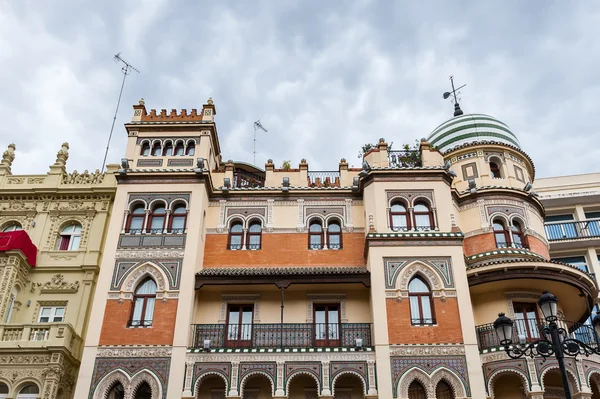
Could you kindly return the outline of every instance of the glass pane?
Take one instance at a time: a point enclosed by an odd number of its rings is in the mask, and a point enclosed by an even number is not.
[[[244,340],[249,340],[251,339],[252,329],[252,311],[250,310],[244,309],[243,313],[242,314],[242,322],[241,339]]]
[[[403,228],[407,227],[407,219],[405,215],[393,215],[392,217],[392,221],[393,227],[398,227]]]
[[[394,212],[406,212],[406,208],[403,205],[399,204],[394,204],[393,206],[392,204],[391,211]]]
[[[172,229],[183,229],[184,227],[185,221],[185,217],[181,216],[174,216],[172,220]]]
[[[310,239],[311,248],[320,248],[321,244],[321,236],[319,235],[312,235],[311,234]]]
[[[71,237],[71,244],[69,249],[74,251],[77,250],[78,250],[80,244],[81,238],[79,235],[75,235]]]
[[[338,235],[330,235],[329,238],[329,245],[333,248],[339,248],[340,242],[340,236]]]
[[[321,225],[317,223],[314,223],[310,225],[310,232],[320,232],[322,231],[322,227]]]
[[[41,309],[40,315],[45,316],[49,316],[51,313],[51,308],[46,307]]]
[[[413,323],[418,323],[420,322],[419,301],[419,297],[417,296],[411,296],[410,299],[410,306],[411,318]]]
[[[195,153],[195,146],[191,145],[189,147],[188,145],[187,151],[187,155],[193,156]]]
[[[151,322],[153,319],[153,314],[155,302],[155,298],[148,298],[146,302],[146,307],[144,317],[144,321],[147,322]],[[144,323],[141,325],[148,325],[151,323]]]
[[[165,218],[163,217],[155,217],[157,216],[153,217],[152,216],[151,229],[155,229],[159,230],[163,228]]]
[[[143,225],[143,222],[144,218],[142,217],[134,217],[131,219],[130,226],[130,230],[141,230]]]
[[[331,232],[341,232],[341,228],[339,224],[331,224],[328,226],[328,230]]]
[[[230,231],[236,233],[241,233],[243,231],[242,224],[238,224],[240,223],[232,225]]]
[[[556,215],[548,216],[545,218],[545,222],[554,222],[569,221],[573,221],[574,219],[573,215],[571,214],[564,214],[562,215]]]
[[[520,235],[516,234],[513,234],[513,244],[518,248],[522,247],[522,241]]]
[[[260,235],[250,235],[249,238],[249,243],[251,246],[255,246],[260,245]]]
[[[252,224],[249,229],[249,232],[253,232],[253,233],[257,232],[261,232],[261,225],[259,224]]]
[[[495,235],[496,243],[498,247],[506,247],[506,239],[504,234],[502,233],[496,233]]]
[[[19,394],[38,394],[39,392],[39,390],[37,386],[32,384],[26,386],[19,391]]]
[[[428,323],[432,323],[433,319],[431,309],[431,304],[430,300],[428,296],[421,296],[421,306],[423,318],[423,322]]]
[[[138,286],[137,291],[136,289],[136,294],[144,295],[151,294],[155,294],[156,292],[156,287],[157,289],[156,283],[151,279],[147,279],[142,285]]]
[[[496,230],[504,230],[504,225],[500,223],[496,222],[494,222],[493,225],[493,229]]]
[[[318,306],[315,310],[315,338],[318,340],[322,340],[327,338],[327,334],[326,315],[326,311],[324,306]]]
[[[417,227],[431,227],[430,218],[428,214],[426,215],[421,215],[415,214],[416,226]]]
[[[0,394],[8,394],[8,386],[5,384],[0,382]]]
[[[60,317],[64,316],[65,310],[65,308],[61,307],[59,307],[55,309],[55,315],[58,316],[62,316]]]
[[[429,293],[430,291],[427,285],[419,278],[413,278],[409,284],[409,292],[414,293]]]
[[[183,155],[184,151],[184,150],[183,146],[179,145],[175,148],[175,155]]]
[[[144,298],[136,298],[134,308],[134,312],[132,318],[133,321],[140,321],[142,316],[142,312],[144,300]]]
[[[143,207],[138,207],[134,209],[132,213],[138,215],[142,215],[146,212],[145,211]]]
[[[241,247],[242,242],[242,238],[241,235],[232,235],[230,240],[230,244],[232,248],[236,248]]]
[[[416,204],[414,207],[414,212],[429,212],[429,208],[426,205],[422,204]]]

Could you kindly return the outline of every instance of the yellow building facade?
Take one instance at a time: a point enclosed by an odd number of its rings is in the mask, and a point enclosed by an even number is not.
[[[69,147],[66,142],[58,152],[55,162],[46,174],[32,175],[15,175],[11,172],[16,146],[12,143],[3,154],[0,170],[0,398],[33,398],[64,399],[73,397],[88,325],[92,317],[90,311],[98,275],[106,229],[116,189],[115,168],[109,166],[107,173],[67,172],[66,167]]]

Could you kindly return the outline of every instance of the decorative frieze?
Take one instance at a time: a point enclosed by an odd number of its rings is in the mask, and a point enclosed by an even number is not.
[[[170,347],[99,347],[96,357],[110,358],[115,357],[115,358],[138,357],[170,357],[172,353],[172,348]]]

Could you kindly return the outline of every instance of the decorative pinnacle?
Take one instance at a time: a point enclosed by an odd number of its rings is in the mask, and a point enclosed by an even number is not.
[[[66,142],[64,142],[61,147],[61,150],[58,151],[56,160],[55,165],[59,166],[63,166],[66,165],[66,162],[69,156],[68,149],[69,151],[69,144]]]
[[[15,153],[16,147],[14,143],[10,143],[12,144],[9,144],[7,149],[3,154],[2,159],[2,163],[10,168],[11,165],[15,158]]]
[[[139,105],[145,105],[145,102],[143,98],[142,97],[139,101]]]
[[[208,101],[207,99],[207,104],[211,105],[215,104],[214,103],[212,99],[212,97],[209,97]]]

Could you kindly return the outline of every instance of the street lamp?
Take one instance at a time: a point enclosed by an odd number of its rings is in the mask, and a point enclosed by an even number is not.
[[[499,341],[510,358],[516,359],[526,356],[534,357],[539,356],[546,358],[554,355],[557,359],[562,379],[566,399],[572,399],[570,391],[564,360],[565,355],[575,357],[580,354],[587,356],[594,354],[600,354],[599,338],[600,334],[600,314],[596,314],[592,321],[594,332],[593,347],[577,339],[569,338],[569,332],[557,324],[558,318],[558,301],[557,297],[545,290],[538,303],[547,324],[541,327],[542,338],[527,344],[523,343],[513,344],[514,322],[503,313],[499,313],[498,317],[493,324]]]

